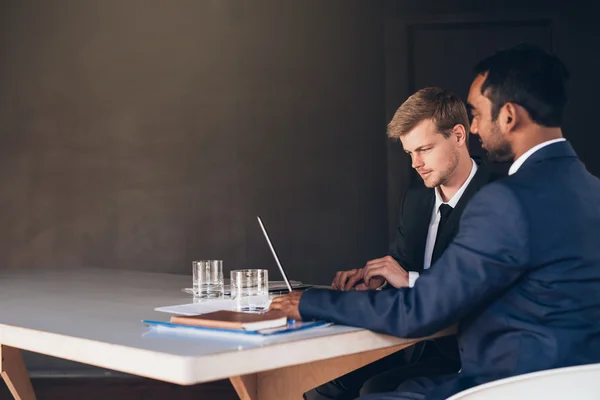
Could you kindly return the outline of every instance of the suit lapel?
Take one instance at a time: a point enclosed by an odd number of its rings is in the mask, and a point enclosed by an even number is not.
[[[435,201],[435,195],[433,189],[423,190],[422,196],[418,199],[418,203],[415,208],[415,216],[413,229],[414,237],[411,237],[412,244],[410,247],[413,252],[414,267],[417,272],[422,272],[424,261],[424,255],[429,225]]]
[[[490,177],[489,169],[483,165],[480,165],[475,175],[465,190],[456,206],[448,218],[447,222],[438,234],[435,245],[432,257],[432,264],[437,260],[448,246],[454,237],[455,233],[459,226],[460,218],[464,209],[469,201],[475,194],[482,187],[489,181]]]

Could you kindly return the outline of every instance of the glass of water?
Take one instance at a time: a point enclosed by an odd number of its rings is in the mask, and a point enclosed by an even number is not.
[[[241,270],[235,270],[231,271],[231,297],[234,302],[234,306],[237,311],[248,312],[260,312],[267,311],[269,302],[268,279],[268,271],[261,269],[245,269]]]
[[[193,288],[194,296],[201,298],[213,298],[222,297],[224,293],[223,264],[222,260],[206,260],[202,261],[193,261]]]

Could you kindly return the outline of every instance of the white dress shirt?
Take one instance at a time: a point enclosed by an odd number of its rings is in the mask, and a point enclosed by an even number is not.
[[[562,138],[558,138],[560,139],[555,139],[543,142],[533,147],[523,154],[517,159],[513,163],[510,168],[508,174],[511,175],[517,172],[524,162],[534,153],[542,148],[552,144],[565,141],[566,139]]]
[[[467,179],[459,189],[449,201],[445,202],[444,203],[436,187],[435,193],[435,204],[433,209],[429,225],[425,249],[424,262],[424,269],[428,269],[431,265],[431,262],[441,215],[439,211],[440,204],[447,204],[454,209],[458,203],[464,192],[475,175],[478,168],[476,163],[472,159],[472,169]],[[419,277],[419,273],[414,271],[409,271],[409,287],[413,287],[416,281]]]

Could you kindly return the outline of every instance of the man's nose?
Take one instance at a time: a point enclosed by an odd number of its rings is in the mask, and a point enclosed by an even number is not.
[[[417,169],[423,166],[423,162],[421,157],[416,155],[412,157],[412,168]]]

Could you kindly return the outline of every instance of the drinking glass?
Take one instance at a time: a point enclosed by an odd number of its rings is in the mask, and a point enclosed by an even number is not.
[[[269,302],[268,279],[268,271],[263,269],[244,269],[240,270],[235,270],[231,271],[231,297],[234,302],[234,307],[237,311],[248,312],[260,312],[267,311]]]
[[[193,290],[194,296],[201,298],[213,298],[222,297],[224,293],[223,264],[222,260],[205,260],[201,261],[193,261]]]

